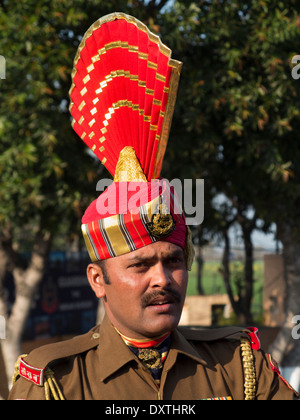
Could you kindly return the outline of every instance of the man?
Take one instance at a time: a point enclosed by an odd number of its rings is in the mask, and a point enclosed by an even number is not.
[[[191,236],[175,192],[167,181],[158,179],[175,100],[180,64],[170,59],[170,51],[140,22],[125,14],[112,14],[97,21],[88,31],[83,39],[75,60],[71,93],[71,112],[74,118],[74,128],[112,173],[115,182],[89,206],[82,220],[82,231],[92,261],[87,268],[87,278],[96,296],[104,302],[106,313],[103,323],[84,335],[65,342],[45,346],[19,358],[9,399],[123,400],[276,399],[293,399],[297,394],[281,377],[275,362],[261,351],[256,329],[230,328],[206,331],[177,328],[185,299],[188,277],[193,258]]]
[[[181,248],[168,242],[159,241],[134,252],[106,261],[102,267],[97,263],[90,264],[87,270],[89,282],[98,297],[104,299],[107,315],[102,325],[97,327],[87,334],[64,343],[59,343],[35,350],[25,359],[26,365],[20,364],[28,373],[39,375],[42,369],[53,371],[60,391],[55,390],[52,397],[61,395],[64,399],[145,400],[170,399],[189,400],[226,398],[231,399],[244,399],[246,390],[244,386],[245,376],[245,367],[242,359],[240,337],[247,337],[247,332],[230,329],[210,331],[176,330],[184,300],[187,282],[187,273],[184,254]],[[273,360],[259,350],[253,351],[257,385],[255,399],[292,399],[295,393],[280,377]],[[45,382],[41,387],[23,376],[16,383],[10,395],[10,399],[46,399]],[[138,352],[141,346],[147,350],[148,342],[155,352],[156,341],[159,345],[161,337],[166,341],[170,339],[167,359],[151,372],[151,354],[140,360],[132,349],[135,345]],[[251,361],[252,353],[251,346],[248,355]]]

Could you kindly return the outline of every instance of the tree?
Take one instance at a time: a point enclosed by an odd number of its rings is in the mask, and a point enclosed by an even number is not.
[[[112,0],[108,2],[97,0],[80,0],[28,1],[2,0],[0,4],[1,53],[6,59],[6,80],[0,80],[1,99],[0,104],[0,258],[0,315],[4,315],[7,321],[7,337],[1,346],[6,365],[7,377],[11,378],[15,362],[20,352],[20,343],[23,331],[37,287],[43,276],[52,243],[63,228],[66,239],[73,233],[79,234],[81,216],[88,205],[95,197],[96,176],[109,176],[102,166],[86,152],[84,144],[72,130],[68,107],[69,101],[68,91],[71,85],[71,72],[77,48],[83,35],[92,23],[102,16],[119,10],[149,19],[159,13],[166,1],[138,1]],[[6,269],[14,275],[16,295],[13,307],[9,307],[5,298],[3,281]],[[25,251],[29,259],[22,256]]]
[[[173,10],[165,16],[164,27],[165,34],[172,46],[176,57],[184,62],[179,95],[183,97],[178,105],[183,124],[177,119],[175,125],[178,130],[172,132],[175,140],[174,159],[184,163],[187,173],[194,169],[194,176],[204,178],[206,187],[214,190],[216,194],[223,193],[232,202],[238,202],[245,208],[253,208],[259,218],[268,224],[275,222],[278,228],[278,238],[283,242],[287,285],[287,321],[275,345],[278,349],[276,356],[280,361],[286,352],[291,341],[291,318],[300,310],[299,293],[300,274],[298,257],[299,245],[299,154],[300,150],[296,139],[299,126],[299,85],[291,76],[291,58],[300,51],[299,30],[299,6],[295,0],[286,2],[265,0],[245,1],[203,1],[198,2],[188,1],[176,1]],[[181,152],[183,148],[194,152],[189,156]]]
[[[15,361],[20,352],[20,341],[36,290],[43,276],[52,241],[62,225],[69,236],[74,231],[80,232],[80,217],[90,201],[95,189],[92,183],[100,172],[93,160],[84,150],[84,146],[72,131],[68,105],[68,91],[71,85],[70,74],[77,47],[84,32],[99,16],[110,12],[123,2],[112,2],[107,6],[100,6],[100,2],[67,1],[39,2],[31,1],[21,2],[4,0],[1,4],[0,26],[2,37],[1,53],[6,57],[6,79],[1,81],[0,126],[0,171],[1,175],[0,196],[0,251],[3,256],[1,271],[8,267],[14,276],[16,297],[13,307],[9,308],[3,294],[3,280],[0,284],[0,310],[7,320],[7,338],[2,343],[2,352],[6,365],[7,377],[11,378]],[[30,254],[29,261],[25,261],[21,255],[22,250]]]
[[[64,226],[66,232],[79,231],[80,216],[95,194],[95,177],[101,172],[71,128],[68,107],[68,94],[72,61],[81,38],[87,28],[99,17],[117,10],[129,13],[144,21],[173,49],[173,57],[184,62],[174,120],[162,175],[171,178],[204,178],[207,201],[205,221],[201,229],[204,238],[208,230],[219,230],[219,225],[208,218],[213,211],[212,199],[222,192],[231,203],[239,203],[239,209],[254,209],[257,217],[269,223],[277,222],[279,239],[283,241],[288,286],[287,307],[287,324],[291,315],[300,311],[299,294],[289,292],[299,290],[300,278],[298,255],[299,245],[299,150],[295,137],[299,127],[299,85],[291,76],[291,58],[300,51],[299,20],[296,0],[286,2],[265,0],[245,1],[229,0],[173,1],[112,0],[104,5],[102,1],[64,0],[48,2],[4,0],[0,3],[1,54],[5,56],[7,65],[6,80],[0,80],[1,95],[0,110],[0,233],[0,282],[2,273],[7,268],[15,274],[17,296],[29,302],[41,277],[51,245],[60,226]],[[5,303],[0,283],[0,310],[7,316],[19,312],[16,305],[11,311]],[[286,325],[288,333],[280,343],[280,354],[284,355],[288,348],[290,326]],[[25,249],[31,251],[29,261],[23,261],[21,253]],[[13,367],[10,361],[7,365],[8,377]],[[19,333],[13,344],[20,344]],[[23,315],[23,323],[29,308],[29,304]],[[245,229],[245,239],[250,236]]]

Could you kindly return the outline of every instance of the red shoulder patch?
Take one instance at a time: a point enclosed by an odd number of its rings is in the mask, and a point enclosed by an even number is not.
[[[258,350],[261,348],[261,344],[258,332],[259,331],[258,328],[254,327],[247,327],[247,330],[251,331],[248,334],[251,340],[251,346],[253,350]]]
[[[20,358],[19,373],[22,377],[30,381],[39,386],[43,386],[44,382],[44,377],[45,369],[41,369],[37,368],[31,366],[22,359],[24,358]]]
[[[281,375],[280,369],[278,364],[273,357],[269,354],[268,355],[267,354],[268,358],[268,359],[270,366],[273,371],[279,375]]]
[[[278,364],[270,354],[267,354],[269,364],[273,372],[275,372],[279,377],[291,391],[293,391],[298,398],[299,394],[289,383],[285,378],[281,376],[281,374],[280,369]]]

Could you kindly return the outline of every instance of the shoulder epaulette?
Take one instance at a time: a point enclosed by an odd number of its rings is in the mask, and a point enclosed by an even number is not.
[[[250,327],[246,328],[236,327],[231,327],[212,329],[204,329],[183,327],[179,329],[187,340],[211,342],[226,339],[234,339],[239,340],[240,343],[241,359],[243,366],[245,380],[244,383],[244,390],[245,400],[254,400],[256,397],[256,388],[257,390],[256,377],[255,362],[253,354],[253,350],[260,350],[260,341],[257,328]]]
[[[64,398],[55,379],[53,370],[51,368],[57,361],[79,354],[83,353],[97,346],[100,338],[99,329],[99,325],[87,333],[69,340],[43,346],[34,350],[28,355],[21,355],[18,359],[15,365],[15,370],[12,382],[13,385],[20,376],[36,385],[45,388],[45,396],[48,400],[52,399],[60,400]]]
[[[228,327],[211,329],[209,328],[205,329],[194,327],[179,327],[179,330],[184,337],[188,340],[197,341],[203,341],[208,342],[217,341],[223,339],[239,339],[243,337],[249,340],[251,344],[252,350],[259,350],[261,347],[261,345],[258,333],[258,329],[254,327],[249,327],[245,328],[241,327]]]
[[[210,329],[210,328],[205,329],[194,327],[179,327],[180,332],[187,340],[198,341],[206,341],[204,342],[217,341],[223,339],[236,337],[237,338],[242,336],[247,337],[251,331],[247,328],[237,327],[230,327]]]

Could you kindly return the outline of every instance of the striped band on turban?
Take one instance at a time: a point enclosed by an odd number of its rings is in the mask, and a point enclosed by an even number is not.
[[[165,180],[154,180],[150,183],[144,182],[114,182],[88,207],[82,219],[82,231],[92,261],[103,260],[128,253],[161,240],[173,243],[185,250],[187,231],[187,226],[176,194],[173,187]]]

